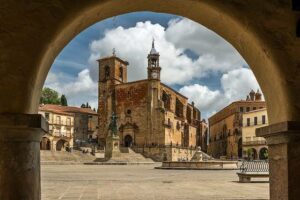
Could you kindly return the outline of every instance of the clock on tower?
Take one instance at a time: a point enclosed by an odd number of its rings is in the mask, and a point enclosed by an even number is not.
[[[161,69],[159,65],[159,54],[156,50],[154,44],[154,39],[152,43],[152,48],[149,54],[148,55],[148,79],[155,79],[159,80],[160,78],[160,71]]]

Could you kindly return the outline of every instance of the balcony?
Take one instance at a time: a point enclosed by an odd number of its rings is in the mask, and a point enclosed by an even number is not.
[[[248,145],[266,145],[266,141],[264,140],[249,140],[251,141],[247,141],[243,142],[243,145],[247,146]]]
[[[62,120],[56,120],[52,121],[49,121],[49,124],[59,125],[70,126],[74,126],[74,123],[72,122],[70,122]]]
[[[70,133],[64,133],[58,132],[54,132],[51,134],[55,137],[68,138],[72,138],[72,134]]]

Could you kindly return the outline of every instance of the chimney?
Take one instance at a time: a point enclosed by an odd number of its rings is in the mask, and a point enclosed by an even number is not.
[[[255,99],[255,93],[252,89],[249,94],[251,102],[252,101],[256,100]]]
[[[260,91],[258,90],[260,89],[258,89],[255,95],[255,101],[261,101],[262,99],[262,95]]]

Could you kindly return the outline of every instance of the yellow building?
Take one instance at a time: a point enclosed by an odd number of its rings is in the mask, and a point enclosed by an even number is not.
[[[40,106],[39,110],[39,114],[43,115],[48,122],[49,124],[49,132],[44,135],[40,144],[40,149],[42,150],[63,151],[68,150],[68,148],[72,148],[73,146],[74,123],[74,114],[65,112],[59,110],[46,108],[47,107]]]
[[[77,147],[75,148],[84,147],[90,147],[98,142],[98,113],[94,111],[90,108],[83,108],[71,106],[65,106],[49,104],[40,105],[39,112],[45,116],[49,123],[50,135],[53,128],[56,129],[55,132],[59,132],[59,131],[63,132],[66,130],[71,130],[72,139],[70,138],[64,138],[65,142],[70,143],[70,142],[73,144],[67,144],[71,147]],[[54,121],[58,121],[59,120],[54,120],[59,114],[61,119],[61,123],[59,127]],[[64,122],[71,117],[71,125],[65,126]],[[42,145],[42,149],[48,149],[47,145]],[[46,138],[43,138],[45,144],[48,142]],[[55,151],[56,146],[50,149]]]
[[[256,110],[248,112],[247,112],[243,114],[243,126],[242,130],[243,150],[243,158],[248,159],[267,159],[268,155],[268,148],[266,144],[266,140],[264,138],[260,137],[256,137],[255,131],[257,127],[258,128],[263,127],[268,125],[268,120],[267,109],[265,108],[263,109]]]
[[[252,90],[247,97],[246,100],[242,100],[234,102],[224,108],[212,116],[208,119],[209,123],[209,140],[208,153],[216,158],[222,158],[233,159],[242,158],[242,130],[243,122],[242,117],[243,113],[259,109],[265,108],[266,106],[265,101],[262,101],[262,95],[259,91],[255,92]]]

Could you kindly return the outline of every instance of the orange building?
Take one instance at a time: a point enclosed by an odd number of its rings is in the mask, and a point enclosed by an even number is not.
[[[208,119],[209,123],[209,140],[208,153],[216,158],[222,158],[233,159],[242,158],[243,150],[242,133],[243,121],[242,117],[243,113],[259,109],[266,108],[266,103],[262,99],[262,95],[259,91],[255,92],[252,90],[247,97],[246,100],[242,100],[234,102],[224,108],[212,116]]]

